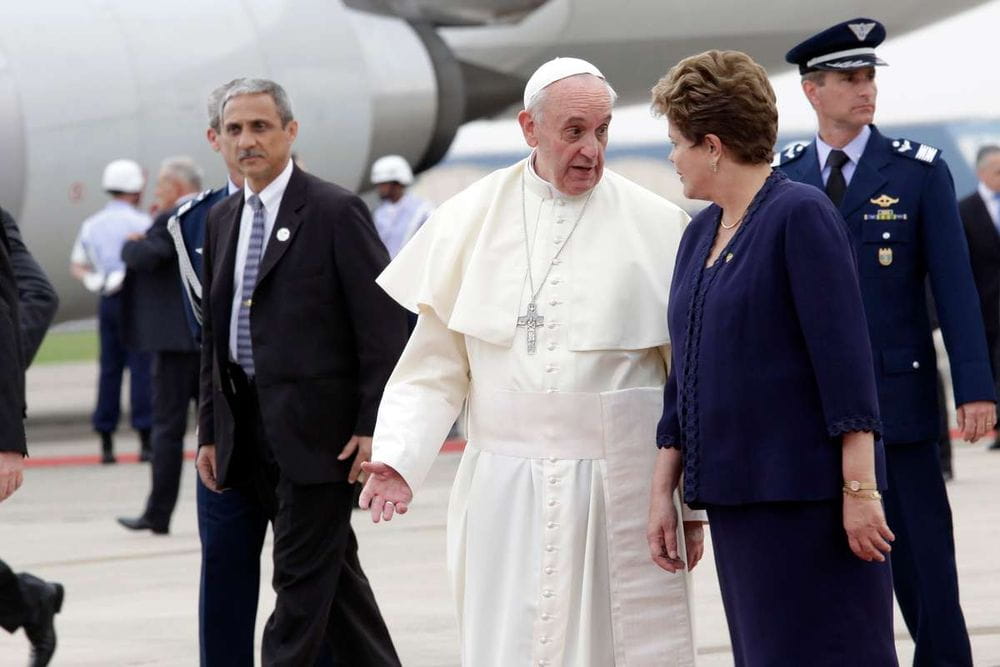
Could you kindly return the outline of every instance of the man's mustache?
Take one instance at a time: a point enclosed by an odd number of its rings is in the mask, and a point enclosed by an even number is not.
[[[238,155],[238,159],[240,160],[248,158],[257,157],[262,158],[266,157],[262,152],[255,150],[249,149],[251,150],[243,150],[239,151]]]

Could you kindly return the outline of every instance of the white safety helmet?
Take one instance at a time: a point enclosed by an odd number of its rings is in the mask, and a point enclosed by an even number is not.
[[[111,162],[105,167],[102,179],[102,188],[106,191],[110,191],[126,193],[139,193],[144,189],[145,179],[141,166],[134,161],[127,159],[119,159]]]
[[[405,186],[410,185],[413,181],[413,174],[410,166],[403,156],[395,155],[387,155],[376,160],[372,166],[370,180],[374,184],[393,182],[397,182]]]

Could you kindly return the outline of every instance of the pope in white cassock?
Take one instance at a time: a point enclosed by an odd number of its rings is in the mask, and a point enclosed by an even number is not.
[[[694,665],[694,647],[687,572],[666,573],[651,562],[645,534],[651,472],[656,456],[655,437],[669,357],[666,308],[675,252],[688,217],[678,207],[603,167],[615,94],[596,67],[580,59],[560,58],[545,64],[528,80],[519,121],[532,155],[511,167],[494,172],[442,204],[377,281],[395,300],[420,315],[416,328],[386,388],[375,427],[373,455],[361,501],[376,522],[406,512],[465,402],[468,440],[453,488],[448,515],[448,563],[459,613],[462,660],[467,667],[565,666],[578,667]],[[700,514],[686,511],[678,533],[681,555],[692,568],[704,550]]]

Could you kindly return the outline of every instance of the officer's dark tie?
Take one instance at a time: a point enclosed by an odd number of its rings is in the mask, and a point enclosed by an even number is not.
[[[237,361],[249,377],[254,376],[254,364],[251,341],[250,313],[254,289],[256,285],[264,238],[266,212],[263,203],[257,195],[253,195],[246,200],[253,210],[253,216],[250,237],[244,266],[240,305],[237,321],[237,332],[236,341]]]
[[[849,161],[847,154],[841,150],[834,149],[829,153],[826,164],[830,167],[830,173],[826,185],[825,191],[835,205],[839,207],[843,199],[847,186],[845,178],[841,168]]]

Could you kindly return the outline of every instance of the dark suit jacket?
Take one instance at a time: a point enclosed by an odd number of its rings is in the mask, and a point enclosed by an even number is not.
[[[904,139],[889,139],[872,126],[872,132],[840,207],[856,256],[873,352],[886,443],[909,443],[939,438],[936,362],[925,290],[925,278],[929,279],[949,357],[956,404],[996,400],[984,329],[950,172],[937,149]],[[792,179],[823,188],[815,141],[802,148],[790,148],[780,154],[780,168]]]
[[[6,225],[0,225],[0,451],[27,453],[23,421],[25,414],[25,389],[24,376],[25,364],[19,315],[18,288],[13,269],[11,258],[13,245],[6,231]]]
[[[974,192],[959,202],[959,212],[965,229],[973,275],[978,293],[986,334],[988,346],[994,365],[994,377],[999,370],[997,362],[998,344],[1000,337],[1000,236],[979,193]]]
[[[121,256],[127,267],[126,278],[122,288],[124,323],[124,340],[127,346],[143,351],[179,351],[196,352],[198,348],[188,326],[175,246],[166,228],[167,221],[176,212],[174,208],[157,216],[144,239],[126,242],[123,246]]]
[[[405,344],[408,330],[404,313],[373,281],[388,263],[388,255],[377,234],[366,207],[356,195],[295,168],[283,196],[277,218],[260,265],[250,318],[257,392],[264,429],[282,474],[299,485],[344,480],[352,462],[335,459],[352,434],[372,435],[382,390]],[[229,346],[235,252],[245,195],[241,191],[220,202],[208,214],[203,259],[203,326],[199,444],[215,444],[220,485],[237,484],[241,465],[234,465],[234,451],[241,446],[234,441],[234,389],[230,373]],[[281,229],[289,233],[287,240],[277,240]]]
[[[14,218],[5,210],[0,209],[0,218],[7,241],[11,267],[17,286],[21,338],[24,366],[29,366],[45,336],[58,308],[58,296],[43,270],[27,249]]]
[[[825,194],[816,188],[792,182],[776,171],[760,191],[733,240],[713,267],[703,268],[715,235],[721,209],[714,204],[695,216],[684,232],[678,251],[668,308],[672,360],[656,444],[682,448],[684,459],[684,499],[695,506],[782,501],[811,501],[840,497],[842,480],[842,434],[853,431],[880,431],[872,356],[851,246],[838,213]],[[876,446],[876,474],[881,487],[885,487],[884,462],[880,441]]]

